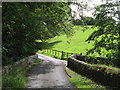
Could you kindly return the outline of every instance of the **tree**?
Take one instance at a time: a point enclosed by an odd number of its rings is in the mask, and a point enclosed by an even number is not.
[[[103,4],[97,7],[96,8],[95,18],[96,20],[95,26],[99,29],[98,30],[94,31],[87,40],[88,42],[93,41],[94,41],[94,48],[90,49],[87,53],[88,54],[96,52],[100,54],[100,55],[102,54],[102,50],[104,49],[109,52],[106,56],[107,57],[111,58],[112,62],[111,64],[115,65],[119,67],[120,67],[120,57],[119,59],[120,53],[120,23],[117,21],[120,21],[120,10],[118,9],[119,3],[108,3],[108,2],[105,4]]]
[[[81,18],[83,22],[87,25],[94,25],[95,23],[95,22],[94,18],[90,17],[83,17]]]
[[[94,18],[90,17],[81,16],[81,19],[75,19],[77,20],[73,19],[73,24],[76,25],[94,25],[95,23],[95,22]]]
[[[60,34],[63,33],[67,34],[71,34],[72,30],[71,25],[72,25],[69,19],[71,15],[67,14],[70,12],[69,7],[67,3],[51,2],[26,2],[22,3],[18,2],[3,2],[2,5],[2,12],[3,10],[2,17],[3,15],[2,22],[3,35],[2,42],[3,40],[2,46],[3,50],[2,51],[3,55],[2,60],[3,65],[6,65],[14,62],[32,54],[36,52],[37,50],[35,42],[36,39],[42,40],[42,41]]]

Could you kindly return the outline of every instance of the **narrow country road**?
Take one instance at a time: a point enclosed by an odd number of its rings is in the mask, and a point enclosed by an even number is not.
[[[27,83],[26,88],[61,88],[63,90],[67,89],[68,90],[76,90],[74,86],[68,81],[68,77],[65,71],[65,66],[67,65],[67,61],[57,59],[41,54],[36,53],[38,54],[38,58],[39,58],[44,61],[43,62],[42,64],[38,64],[32,67],[27,73]]]

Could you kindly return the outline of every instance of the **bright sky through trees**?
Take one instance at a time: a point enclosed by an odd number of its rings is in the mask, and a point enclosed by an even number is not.
[[[94,7],[99,5],[104,4],[108,1],[111,2],[116,1],[118,0],[77,0],[75,1],[83,5],[86,5],[86,8],[83,7],[83,10],[82,8],[78,8],[78,6],[76,5],[72,5],[70,6],[73,12],[72,13],[73,16],[75,16],[75,19],[80,18],[79,15],[83,14],[83,15],[91,17],[93,17],[92,13],[94,12]]]

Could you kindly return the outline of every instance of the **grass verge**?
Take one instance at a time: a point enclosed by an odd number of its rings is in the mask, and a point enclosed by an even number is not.
[[[39,61],[39,63],[34,63],[31,65],[27,67],[19,67],[21,66],[16,67],[10,71],[8,71],[10,72],[3,75],[2,76],[2,89],[5,90],[10,90],[17,89],[15,90],[20,89],[26,88],[25,87],[25,86],[27,82],[26,74],[27,70],[28,70],[34,65],[42,63],[42,60],[38,59]]]
[[[2,83],[3,81],[2,88],[5,90],[12,90],[14,88],[25,88],[26,81],[25,74],[25,73],[28,69],[29,68],[20,67],[16,67],[16,68],[12,70],[8,73],[3,75],[2,78]]]
[[[78,74],[74,72],[68,68],[66,68],[66,72],[72,77],[70,78],[69,79],[69,80],[73,85],[81,90],[83,89],[84,90],[84,88],[90,88],[88,89],[93,90],[94,88],[94,90],[99,88],[100,90],[101,88],[105,89],[106,87],[98,84],[91,80]]]

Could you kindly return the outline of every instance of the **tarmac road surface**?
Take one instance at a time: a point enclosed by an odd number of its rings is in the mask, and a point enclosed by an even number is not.
[[[36,53],[38,54],[38,58],[39,58],[44,61],[40,64],[38,64],[32,67],[27,73],[27,81],[26,88],[47,88],[51,89],[50,88],[55,90],[59,89],[64,90],[76,90],[76,89],[68,80],[69,77],[67,75],[65,71],[65,66],[67,65],[67,61],[63,60],[56,59],[42,54],[40,54]],[[56,88],[58,89],[55,89]]]

